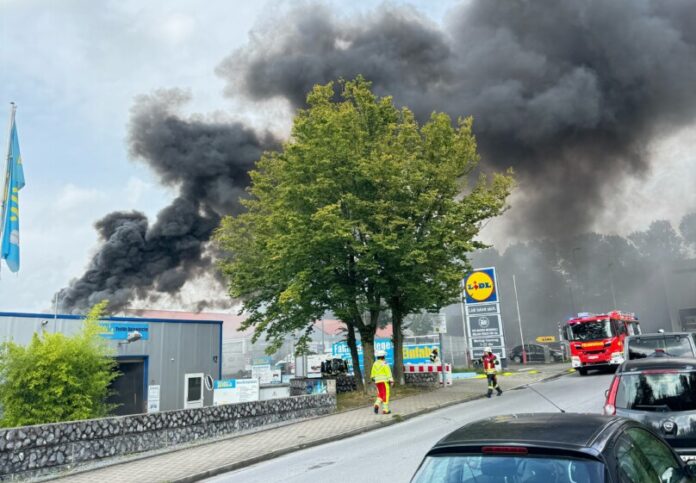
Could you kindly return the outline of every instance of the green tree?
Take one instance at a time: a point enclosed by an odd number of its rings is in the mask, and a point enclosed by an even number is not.
[[[100,335],[105,330],[98,323],[108,302],[104,301],[93,307],[87,316],[79,333],[70,337],[60,333],[36,332],[27,347],[10,342],[3,344],[0,350],[0,405],[3,411],[1,424],[7,427],[77,420],[107,416],[112,407],[106,403],[110,383],[116,377],[115,362],[105,341]]]
[[[367,372],[373,359],[375,334],[382,312],[389,308],[394,326],[397,371],[401,371],[401,321],[411,312],[438,308],[457,297],[458,283],[469,268],[465,254],[482,245],[473,241],[482,221],[501,212],[513,182],[511,176],[495,174],[491,183],[484,176],[472,187],[467,187],[467,177],[477,165],[476,147],[469,118],[455,125],[446,114],[435,114],[421,127],[407,108],[396,109],[390,97],[377,98],[370,90],[370,83],[360,77],[353,81],[341,82],[338,95],[332,83],[314,88],[308,96],[308,109],[299,111],[294,120],[291,137],[280,152],[266,153],[252,173],[246,213],[224,219],[217,233],[217,241],[228,254],[220,266],[230,282],[230,294],[244,301],[243,311],[250,314],[243,327],[255,327],[255,338],[263,335],[277,346],[293,331],[304,331],[300,341],[310,335],[313,321],[329,309],[348,325],[349,344],[354,329],[360,333]]]

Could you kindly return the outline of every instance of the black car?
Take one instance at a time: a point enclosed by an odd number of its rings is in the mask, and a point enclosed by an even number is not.
[[[642,334],[627,337],[624,342],[624,356],[626,360],[640,359],[650,357],[691,357],[696,358],[696,341],[693,334],[688,332],[663,332],[659,333]]]
[[[546,362],[544,346],[533,344],[525,344],[526,355],[528,362]],[[518,345],[509,352],[509,358],[517,363],[523,362],[522,351],[522,346]],[[553,348],[548,348],[549,353],[551,360],[558,362],[563,360],[563,353]]]
[[[696,360],[689,358],[647,358],[628,361],[619,366],[608,391],[604,410],[605,414],[622,416],[633,419],[653,428],[657,432],[681,455],[696,455]]]
[[[620,482],[650,483],[657,482],[696,482],[696,465],[686,465],[663,439],[649,428],[629,419],[587,414],[555,413],[500,416],[467,424],[442,439],[429,451],[412,479],[412,483],[585,483]]]

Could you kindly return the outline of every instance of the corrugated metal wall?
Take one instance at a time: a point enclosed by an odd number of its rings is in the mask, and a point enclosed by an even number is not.
[[[147,358],[145,385],[160,385],[160,411],[184,408],[185,374],[202,373],[216,379],[220,379],[221,349],[221,322],[213,321],[190,321],[157,319],[123,318],[106,318],[105,321],[147,323],[148,327],[148,340],[142,339],[129,344],[121,343],[117,340],[108,340],[114,351],[114,357]],[[71,335],[80,329],[82,321],[72,316],[29,314],[0,313],[0,342],[11,340],[20,344],[27,344],[35,332],[43,330]],[[212,391],[204,390],[204,405],[212,405]],[[147,386],[143,391],[147,399]]]

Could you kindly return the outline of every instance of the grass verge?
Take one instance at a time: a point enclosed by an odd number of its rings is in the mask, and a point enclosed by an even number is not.
[[[354,391],[349,393],[341,393],[337,395],[337,410],[340,411],[363,407],[371,407],[374,403],[375,399],[375,395],[368,394],[358,391]],[[396,386],[391,388],[390,401],[433,391],[438,388],[419,387],[406,385],[404,386]]]

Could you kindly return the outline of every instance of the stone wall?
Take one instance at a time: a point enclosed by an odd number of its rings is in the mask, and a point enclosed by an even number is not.
[[[337,405],[335,395],[321,394],[176,411],[108,418],[5,429],[0,429],[0,480],[37,476],[62,467],[71,467],[78,464],[102,458],[152,450],[205,438],[220,436],[284,421],[332,413]]]

